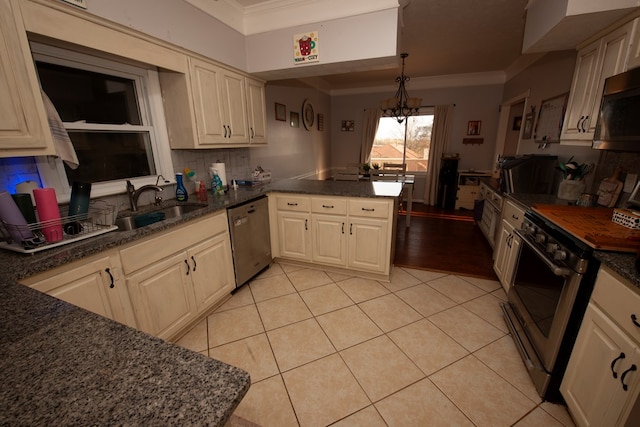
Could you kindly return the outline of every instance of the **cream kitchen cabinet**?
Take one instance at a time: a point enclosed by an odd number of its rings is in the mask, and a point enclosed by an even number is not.
[[[621,426],[640,425],[640,407],[637,402],[640,392],[640,326],[637,322],[640,304],[640,295],[624,284],[622,279],[603,266],[599,272],[591,299],[582,322],[560,390],[577,425],[582,426]]]
[[[202,146],[221,145],[249,144],[249,137],[246,100],[245,77],[241,75],[204,61],[194,58],[190,58],[190,72],[196,123],[198,134],[198,144]]]
[[[246,84],[247,104],[249,127],[248,127],[250,142],[252,145],[259,144],[266,144],[267,140],[266,125],[267,121],[266,114],[266,109],[265,86],[263,82],[253,79],[247,77],[245,80]]]
[[[346,228],[348,227],[347,208],[347,199],[343,198],[335,198],[313,197],[311,200],[312,214],[311,218],[312,224],[312,239],[313,243],[312,254],[312,260],[317,263],[338,265],[343,267],[347,265],[347,235]]]
[[[121,268],[118,251],[112,250],[24,279],[22,283],[30,287],[113,320],[135,327],[136,325],[131,308],[127,291],[121,273]]]
[[[277,226],[272,231],[272,241],[278,241],[273,250],[274,256],[299,261],[385,275],[390,273],[394,204],[392,199],[334,197],[276,194],[270,194],[270,206],[271,216],[277,218]]]
[[[474,201],[480,199],[480,177],[490,177],[490,174],[486,173],[460,172],[458,175],[458,185],[456,195],[455,209],[459,209],[462,208],[470,210],[474,209]]]
[[[514,229],[520,229],[524,218],[524,210],[508,199],[503,208],[500,228],[494,260],[493,268],[506,293],[509,291],[511,281],[520,246],[520,238],[515,234]]]
[[[191,222],[181,227],[132,245],[120,251],[126,283],[139,329],[161,338],[170,339],[178,334],[188,326],[201,314],[219,302],[234,289],[235,284],[226,212]]]
[[[567,107],[562,128],[561,139],[561,144],[591,146],[596,126],[605,79],[613,75],[626,71],[631,42],[636,32],[637,20],[634,20],[579,50]]]
[[[0,0],[0,94],[0,157],[9,157],[41,155],[51,155],[55,153],[36,74],[19,8],[19,2],[10,0]]]

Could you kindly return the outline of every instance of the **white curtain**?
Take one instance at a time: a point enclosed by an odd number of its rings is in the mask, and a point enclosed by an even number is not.
[[[371,152],[375,137],[378,129],[379,121],[382,115],[382,110],[377,107],[365,108],[363,120],[363,131],[360,156],[360,164],[369,163],[371,155]]]
[[[438,178],[441,158],[443,154],[449,146],[451,121],[452,121],[453,105],[442,105],[435,107],[434,119],[429,154],[427,174],[424,195],[425,204],[432,205],[436,205],[437,201],[438,185]]]

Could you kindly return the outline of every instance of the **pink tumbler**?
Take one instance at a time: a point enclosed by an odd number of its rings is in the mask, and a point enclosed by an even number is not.
[[[35,200],[37,213],[42,226],[41,229],[47,242],[53,243],[62,240],[63,236],[62,226],[60,214],[55,191],[53,188],[43,188],[41,189],[34,189],[33,193]]]

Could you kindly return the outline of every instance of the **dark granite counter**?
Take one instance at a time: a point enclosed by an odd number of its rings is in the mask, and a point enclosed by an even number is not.
[[[238,205],[273,191],[353,197],[398,197],[403,185],[393,182],[347,182],[296,180],[284,180],[264,185],[231,189],[223,196],[210,195],[206,208],[130,231],[115,231],[88,239],[29,255],[0,250],[0,370],[2,377],[0,388],[0,425],[223,425],[250,387],[250,377],[245,371],[172,344],[56,299],[17,283],[21,279],[111,248],[123,245],[205,215]],[[168,201],[167,206],[177,203]]]

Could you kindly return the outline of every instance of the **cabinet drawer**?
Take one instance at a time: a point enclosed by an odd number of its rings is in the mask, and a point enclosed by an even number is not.
[[[177,227],[167,232],[157,236],[153,236],[148,239],[128,247],[120,250],[121,260],[124,272],[127,274],[158,261],[173,254],[183,250],[207,238],[214,236],[223,232],[228,232],[228,225],[226,211],[213,216],[191,222]]]
[[[310,212],[310,201],[309,197],[299,196],[282,196],[280,195],[276,197],[276,205],[278,210],[284,210],[302,212]]]
[[[349,201],[349,208],[348,206],[349,215],[356,216],[376,218],[391,218],[390,209],[391,201],[383,201],[365,198],[355,200],[353,199]]]
[[[524,216],[524,211],[512,202],[511,201],[507,201],[504,206],[503,211],[502,218],[507,222],[514,228],[519,230],[522,224]]]
[[[620,281],[624,280],[613,274],[608,271],[607,267],[601,267],[598,273],[595,287],[592,296],[592,300],[598,305],[622,328],[638,343],[640,343],[640,327],[635,325],[631,316],[635,316],[636,322],[640,323],[640,295]]]
[[[311,208],[313,213],[321,213],[339,215],[346,215],[347,211],[347,199],[327,198],[315,198],[315,197],[311,199]]]

